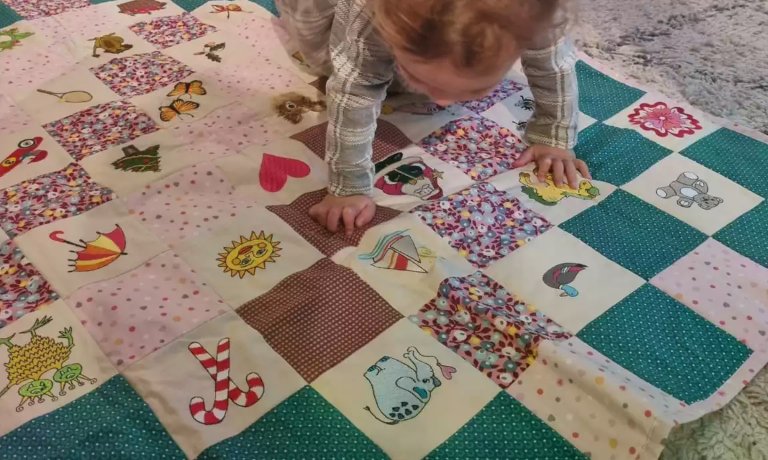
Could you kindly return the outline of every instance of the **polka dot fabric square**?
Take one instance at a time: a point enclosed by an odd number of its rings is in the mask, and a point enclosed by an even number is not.
[[[162,17],[146,22],[140,22],[130,26],[130,29],[139,36],[160,49],[164,49],[181,43],[199,38],[216,31],[216,27],[203,23],[193,15],[185,13],[177,16]]]
[[[348,236],[343,232],[333,234],[313,220],[309,214],[309,209],[323,199],[327,193],[324,189],[314,192],[308,193],[301,196],[288,205],[267,206],[267,209],[277,215],[286,222],[300,235],[326,256],[330,257],[346,247],[359,245],[366,229],[358,229]],[[378,205],[374,217],[368,228],[384,223],[398,216],[400,211]]]
[[[373,161],[377,162],[386,158],[390,155],[412,144],[411,140],[398,128],[393,124],[384,120],[379,119],[377,122],[377,127],[373,144]],[[291,138],[303,143],[309,149],[322,159],[325,158],[326,139],[328,126],[326,122],[291,136]]]
[[[757,262],[764,266],[768,266],[768,246],[765,241],[765,232],[768,227],[768,201],[763,201],[762,203],[745,214],[738,219],[715,234],[714,238],[729,247]]]
[[[706,399],[717,391],[751,354],[750,350],[736,339],[653,286],[646,284],[609,310],[578,333],[579,338],[621,366],[671,395],[689,404]]]
[[[616,190],[603,201],[560,225],[562,229],[574,235],[608,258],[648,280],[706,240],[706,235],[622,190]]]
[[[645,92],[617,81],[591,67],[583,61],[579,61],[576,66],[579,91],[579,107],[582,112],[599,121],[604,121],[616,114],[644,95]]]
[[[439,201],[421,206],[411,211],[477,268],[486,268],[494,261],[502,258],[552,227],[546,219],[526,207],[509,192],[499,191],[491,184],[481,183],[461,192],[444,198]]]
[[[315,458],[321,453],[333,453],[333,457],[344,458],[387,459],[386,455],[319,394],[310,387],[305,387],[285,401],[245,431],[204,451],[197,459],[202,460],[210,460],[241,457],[245,452],[254,458]]]
[[[521,404],[504,392],[497,396],[480,412],[474,417],[458,432],[430,454],[426,459],[488,458],[507,458],[514,452],[514,458],[529,459],[543,459],[548,458],[561,460],[572,459],[586,459],[586,457]],[[485,439],[480,444],[477,439]]]
[[[491,120],[483,117],[463,117],[450,123],[434,132],[420,142],[419,146],[432,155],[458,168],[475,180],[485,180],[501,173],[512,169],[512,165],[527,147],[519,137],[510,129],[500,126]]]
[[[267,342],[309,383],[366,344],[400,319],[402,315],[395,310],[375,291],[352,271],[323,258],[307,270],[292,275],[276,285],[272,290],[237,309],[238,314],[251,326],[263,335]]]
[[[635,131],[614,127],[597,122],[579,133],[579,142],[574,149],[577,157],[583,160],[588,164],[592,177],[597,180],[608,182],[615,185],[623,185],[634,179],[653,165],[669,155],[672,151],[656,143],[645,138]]]
[[[737,253],[713,239],[709,239],[703,244],[658,275],[651,282],[657,287],[731,334],[752,349],[764,353],[768,353],[768,341],[765,336],[768,325],[768,269]]]

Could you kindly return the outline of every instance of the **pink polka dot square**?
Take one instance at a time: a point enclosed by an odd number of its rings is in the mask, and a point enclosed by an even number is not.
[[[169,251],[158,256],[141,266],[114,279],[92,284],[80,289],[70,298],[69,303],[83,324],[114,364],[121,369],[135,362],[209,320],[227,311],[228,307],[177,255]]]
[[[125,200],[131,213],[160,238],[172,245],[188,238],[193,238],[214,230],[222,221],[236,216],[238,212],[246,212],[254,206],[253,200],[246,202],[235,197],[233,188],[216,167],[208,163],[203,163],[183,170],[161,181],[148,185],[141,191],[128,196]]]
[[[768,350],[768,269],[763,267],[714,240],[710,239],[652,279],[651,283],[731,334],[755,351],[764,353]]]

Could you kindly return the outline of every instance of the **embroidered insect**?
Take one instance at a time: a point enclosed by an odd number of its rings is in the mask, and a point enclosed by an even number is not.
[[[203,82],[199,80],[194,80],[190,82],[182,82],[176,83],[173,90],[166,95],[169,97],[173,97],[177,98],[184,95],[190,95],[188,96],[197,95],[201,96],[207,94],[207,92],[203,85]]]
[[[227,16],[229,20],[231,12],[248,13],[242,9],[239,5],[235,4],[228,4],[226,5],[211,5],[213,9],[212,13],[216,14],[218,13],[222,13],[226,12]]]
[[[204,55],[210,60],[218,63],[222,63],[222,59],[220,55],[215,52],[225,49],[227,43],[221,43],[209,42],[204,45],[203,51],[194,53],[194,55]]]
[[[523,109],[527,111],[533,111],[535,107],[533,98],[528,98],[524,96],[520,96],[521,100],[516,103],[515,106]]]
[[[163,122],[167,122],[171,121],[177,117],[187,116],[194,117],[194,115],[188,112],[194,111],[200,107],[199,103],[178,98],[177,98],[168,105],[159,107],[160,114],[160,118]]]
[[[98,49],[102,49],[105,53],[117,54],[121,53],[132,48],[133,45],[124,43],[124,38],[113,33],[93,38],[88,41],[94,41],[92,55],[94,57],[101,57],[97,52]]]

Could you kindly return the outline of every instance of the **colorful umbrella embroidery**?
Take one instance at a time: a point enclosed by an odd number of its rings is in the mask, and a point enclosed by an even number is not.
[[[54,231],[48,237],[54,241],[68,244],[81,249],[71,251],[76,254],[76,258],[69,260],[71,269],[70,272],[83,272],[94,271],[109,265],[122,255],[127,255],[124,251],[126,244],[126,238],[124,233],[119,225],[115,225],[115,229],[108,233],[97,232],[98,236],[95,240],[88,242],[81,240],[79,244],[60,238],[64,231]]]

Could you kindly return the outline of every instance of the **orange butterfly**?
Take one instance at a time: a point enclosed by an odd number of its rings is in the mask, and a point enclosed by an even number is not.
[[[198,95],[202,96],[207,94],[206,90],[203,86],[203,82],[199,80],[194,80],[190,82],[180,82],[175,85],[173,90],[166,95],[169,97],[177,97],[185,95]]]
[[[162,106],[159,108],[160,112],[160,117],[162,121],[167,122],[172,120],[178,116],[187,115],[193,117],[195,116],[189,112],[195,110],[200,107],[199,103],[193,101],[189,101],[177,98],[167,106]]]
[[[227,19],[230,19],[230,12],[244,12],[240,6],[236,4],[229,4],[227,5],[212,5],[213,11],[210,13],[218,13],[227,12]]]

